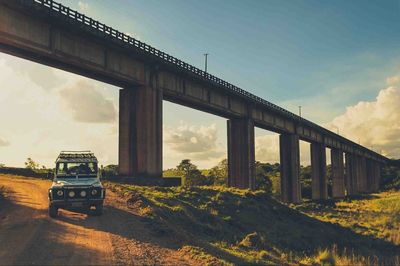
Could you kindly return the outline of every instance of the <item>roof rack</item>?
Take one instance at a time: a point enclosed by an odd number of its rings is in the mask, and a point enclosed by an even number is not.
[[[98,162],[97,159],[94,154],[90,151],[61,151],[61,152],[57,158],[55,163],[60,162]]]
[[[68,153],[91,153],[91,151],[87,150],[83,150],[85,151],[61,151],[61,154]]]

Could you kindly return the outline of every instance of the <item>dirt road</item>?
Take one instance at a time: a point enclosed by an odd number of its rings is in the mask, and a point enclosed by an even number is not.
[[[126,202],[109,191],[108,192],[103,215],[99,217],[61,210],[57,219],[50,219],[47,214],[48,201],[47,196],[47,190],[51,181],[26,178],[21,178],[0,175],[0,186],[6,189],[5,199],[0,199],[0,265],[21,264],[50,265],[111,265],[115,264],[156,265],[197,265],[201,263],[193,260],[178,250],[179,244],[173,239],[161,239],[153,235],[142,218],[126,207]]]

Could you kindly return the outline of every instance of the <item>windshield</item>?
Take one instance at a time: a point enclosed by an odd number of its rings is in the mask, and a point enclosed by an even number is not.
[[[70,177],[75,178],[78,174],[79,176],[80,177],[84,177],[90,175],[90,177],[93,177],[93,175],[97,175],[97,163],[85,162],[66,162],[62,163],[57,163],[57,175],[61,175],[63,177]]]

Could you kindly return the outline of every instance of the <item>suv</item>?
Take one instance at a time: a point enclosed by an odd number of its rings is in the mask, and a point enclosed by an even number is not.
[[[70,209],[77,209],[89,211],[94,208],[94,213],[98,215],[102,215],[103,206],[103,202],[105,198],[105,190],[100,181],[100,177],[98,169],[98,162],[94,154],[89,151],[83,151],[79,152],[75,151],[62,151],[56,161],[56,166],[52,185],[49,190],[49,216],[53,218],[57,216],[59,208]]]

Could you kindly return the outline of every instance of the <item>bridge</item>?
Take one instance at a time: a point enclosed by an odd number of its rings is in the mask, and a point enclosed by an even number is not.
[[[281,193],[283,201],[296,203],[301,202],[299,139],[311,143],[312,191],[312,198],[316,200],[328,199],[326,167],[326,147],[331,149],[332,179],[333,183],[332,194],[334,198],[373,192],[378,189],[381,167],[388,159],[381,155],[284,109],[144,43],[52,0],[0,0],[0,51],[6,53],[108,83],[120,87],[119,134],[119,170],[121,175],[129,177],[141,176],[146,177],[162,177],[162,102],[165,100],[226,118],[228,139],[228,186],[255,189],[255,165],[254,128],[257,127],[272,131],[280,134]]]

